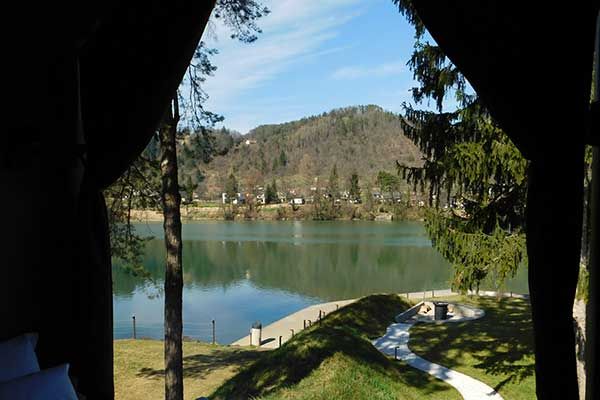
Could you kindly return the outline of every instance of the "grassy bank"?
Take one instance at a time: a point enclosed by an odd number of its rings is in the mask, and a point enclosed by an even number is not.
[[[458,400],[462,397],[450,386],[422,372],[384,356],[371,345],[370,340],[382,335],[397,314],[411,306],[406,300],[394,295],[372,295],[331,313],[321,322],[297,334],[281,348],[270,351],[184,342],[185,395],[188,400],[208,395],[211,399],[240,399],[259,398],[265,400],[294,399],[298,400],[437,399]],[[434,324],[418,324],[411,329],[409,345],[412,351],[428,360],[464,373],[493,387],[507,400],[535,399],[534,364],[530,308],[527,300],[509,299],[454,297],[450,299],[484,309],[486,314],[482,319],[460,323]],[[115,373],[116,399],[163,399],[163,345],[161,341],[145,340],[115,340]]]
[[[420,324],[411,328],[409,345],[412,351],[428,360],[456,370],[481,381],[496,389],[507,400],[527,400],[535,398],[535,387],[532,324],[528,300],[505,298],[498,300],[487,297],[460,297],[452,300],[484,309],[486,314],[482,319],[462,323],[432,324]]]
[[[330,314],[321,323],[301,332],[279,349],[265,353],[254,363],[226,382],[213,393],[210,399],[244,399],[258,397],[265,399],[310,399],[314,400],[355,399],[461,399],[460,395],[450,386],[408,366],[385,357],[372,346],[369,339],[381,336],[397,314],[411,306],[406,301],[395,295],[376,295],[370,296]]]
[[[164,347],[162,341],[154,340],[115,340],[114,345],[114,356],[115,390],[116,400],[157,400],[164,399]],[[239,369],[260,357],[262,352],[248,349],[224,346],[216,346],[195,342],[184,342],[184,386],[186,399],[196,399],[201,396],[205,396],[213,391],[225,381],[235,375]]]

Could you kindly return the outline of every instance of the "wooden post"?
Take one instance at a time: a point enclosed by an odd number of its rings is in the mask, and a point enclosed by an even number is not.
[[[303,320],[304,329],[306,329],[307,325],[306,319]]]
[[[133,326],[133,339],[136,339],[136,319],[135,315],[132,316]]]
[[[290,329],[291,333],[292,338],[294,335],[294,329]]]
[[[212,323],[212,344],[215,345],[216,343],[215,325],[215,320],[213,318]]]
[[[394,356],[395,360],[399,359],[397,357],[397,353],[399,346],[396,346],[394,350]]]
[[[279,336],[279,347],[281,347],[282,343],[282,336]]]
[[[434,290],[432,290],[432,298],[436,297],[435,296]]]

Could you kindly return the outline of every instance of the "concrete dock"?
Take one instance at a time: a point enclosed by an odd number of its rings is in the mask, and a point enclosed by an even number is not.
[[[280,335],[282,344],[291,338],[293,329],[294,334],[299,332],[304,329],[304,321],[309,319],[313,323],[317,323],[320,312],[327,314],[337,309],[354,302],[359,299],[350,299],[313,305],[289,315],[267,326],[262,328],[261,348],[267,348],[274,349],[279,347],[279,339]],[[230,344],[240,346],[250,346],[250,334]],[[248,331],[251,329],[248,326]]]
[[[279,339],[281,335],[281,345],[291,338],[293,329],[294,334],[299,332],[304,329],[304,321],[309,320],[315,323],[318,321],[320,311],[326,315],[335,310],[358,300],[359,299],[349,299],[319,304],[310,306],[287,316],[262,328],[261,347],[269,349],[275,349],[279,347]],[[426,298],[449,296],[455,294],[449,289],[431,290],[416,292],[399,294],[399,296],[412,300],[420,300]],[[230,344],[240,346],[250,346],[250,334]],[[250,331],[250,325],[247,330]]]

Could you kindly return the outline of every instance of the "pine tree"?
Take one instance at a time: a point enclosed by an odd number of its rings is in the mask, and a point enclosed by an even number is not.
[[[515,274],[525,257],[524,220],[527,163],[505,133],[497,126],[476,94],[469,93],[465,78],[449,60],[439,47],[428,42],[424,37],[425,29],[409,0],[394,0],[400,10],[414,26],[416,31],[413,55],[408,64],[419,84],[412,92],[414,101],[418,104],[425,100],[434,100],[436,111],[417,110],[405,104],[404,132],[421,148],[426,162],[421,169],[398,164],[399,173],[415,187],[428,188],[430,205],[426,220],[426,228],[434,246],[454,266],[453,288],[463,291],[477,289],[485,278],[490,278],[497,289],[501,288],[507,279]],[[444,98],[453,94],[460,107],[454,111],[444,111]],[[451,207],[444,209],[440,207],[440,197],[444,192]]]
[[[359,185],[359,177],[357,173],[353,173],[350,177],[349,182],[349,196],[351,200],[356,201],[354,202],[360,201],[361,197],[361,193]]]
[[[271,185],[267,184],[265,192],[265,202],[268,204],[272,204],[277,203],[280,201],[279,200],[277,192],[277,188],[275,179],[274,178]]]
[[[165,369],[165,399],[170,400],[183,400],[182,341],[182,298],[183,282],[181,216],[180,212],[181,198],[178,177],[177,149],[176,142],[177,126],[180,117],[177,96],[175,96],[164,119],[159,132],[161,178],[162,182],[161,199],[163,211],[166,254],[164,289],[165,295],[164,318],[164,347],[165,361],[173,367]]]
[[[337,164],[334,164],[331,171],[328,183],[328,187],[327,190],[329,195],[334,202],[339,195],[339,179],[337,171]]]
[[[284,150],[282,149],[280,153],[279,160],[279,165],[283,167],[287,166],[288,161],[287,156]]]
[[[228,177],[225,184],[225,189],[224,191],[226,195],[227,201],[228,203],[232,203],[235,198],[236,200],[237,196],[238,191],[239,193],[239,188],[237,180],[233,172],[231,172]]]

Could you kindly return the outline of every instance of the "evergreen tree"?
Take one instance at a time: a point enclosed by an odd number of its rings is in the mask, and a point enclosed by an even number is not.
[[[267,184],[265,192],[265,202],[268,204],[272,204],[277,203],[280,201],[279,200],[277,192],[277,188],[275,179],[274,178],[271,185]]]
[[[182,333],[183,329],[182,316],[182,301],[183,279],[181,221],[181,198],[178,177],[177,147],[176,142],[177,125],[180,119],[177,95],[175,96],[159,130],[161,182],[161,201],[163,212],[164,239],[166,250],[164,290],[165,288],[164,321],[164,345],[165,363],[173,367],[165,369],[165,398],[169,400],[183,400],[183,372]]]
[[[379,171],[377,175],[376,182],[380,187],[383,193],[389,193],[393,202],[395,202],[394,193],[400,189],[400,178],[397,176],[392,174],[385,171]]]
[[[227,199],[227,203],[232,203],[233,200],[237,198],[237,194],[239,191],[238,183],[236,178],[233,172],[231,172],[228,177],[225,184],[225,189],[224,191],[226,195]]]
[[[185,199],[187,204],[191,204],[193,202],[194,198],[194,193],[197,188],[198,188],[198,184],[193,182],[191,176],[187,175],[186,179],[185,177],[185,182],[182,188],[185,195]]]
[[[288,163],[287,156],[284,150],[282,149],[280,153],[279,160],[279,165],[283,167],[285,167],[287,164]]]
[[[339,179],[337,171],[337,164],[334,164],[331,171],[328,183],[328,193],[330,197],[334,200],[339,197]]]
[[[453,287],[462,291],[479,288],[480,283],[488,276],[499,290],[508,277],[513,277],[525,256],[524,220],[527,163],[505,133],[497,126],[476,94],[469,93],[465,78],[437,46],[428,42],[424,37],[425,29],[409,0],[393,0],[416,30],[413,54],[408,64],[419,84],[411,93],[417,105],[424,100],[433,100],[437,111],[427,111],[415,109],[405,104],[405,132],[420,147],[425,157],[423,169],[398,164],[398,168],[404,178],[415,186],[429,186],[430,207],[426,220],[426,228],[436,248],[455,268]],[[460,107],[454,111],[444,111],[444,97],[453,94]],[[440,196],[444,190],[451,203],[455,197],[457,206],[446,210],[439,208]]]
[[[349,196],[351,200],[355,201],[359,201],[361,198],[361,193],[359,185],[359,178],[357,173],[353,173],[350,177],[349,182]]]

